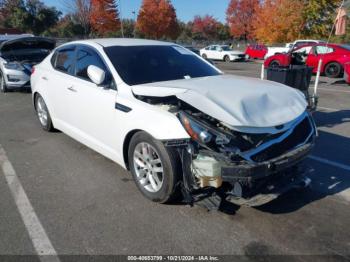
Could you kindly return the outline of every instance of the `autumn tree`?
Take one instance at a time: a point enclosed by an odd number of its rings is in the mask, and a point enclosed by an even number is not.
[[[92,29],[95,32],[99,35],[105,36],[120,29],[120,22],[119,15],[116,4],[115,4],[114,0],[91,0],[91,4],[90,21]]]
[[[153,38],[157,39],[164,38],[168,38],[175,39],[179,34],[179,26],[177,22],[177,17],[175,9],[169,0],[143,0],[141,8],[138,15],[136,27],[143,35],[149,38]]]
[[[301,37],[301,30],[303,29],[304,23],[302,11],[304,5],[302,0],[265,0],[263,4],[257,9],[253,23],[254,33],[255,39],[261,42],[267,43],[269,44],[290,42]]]
[[[200,16],[195,16],[195,17],[192,23],[192,29],[193,37],[196,39],[201,39],[210,40],[217,39],[218,32],[220,25],[219,21],[214,18],[215,17],[208,15],[206,15],[202,17]]]
[[[253,38],[254,34],[253,22],[255,17],[255,13],[259,5],[259,0],[231,0],[227,9],[226,14],[226,19],[229,26],[231,35],[236,38],[247,40]]]

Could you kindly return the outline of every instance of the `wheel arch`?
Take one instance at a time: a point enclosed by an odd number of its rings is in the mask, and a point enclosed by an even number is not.
[[[35,91],[32,96],[32,101],[35,111],[36,109],[36,103],[35,102],[38,95],[39,95],[41,94],[37,91]]]
[[[130,170],[128,156],[128,151],[131,140],[133,136],[137,133],[142,131],[147,132],[141,129],[135,129],[130,131],[129,132],[125,137],[123,144],[123,152],[122,150],[123,155],[123,159],[125,166],[127,170]]]

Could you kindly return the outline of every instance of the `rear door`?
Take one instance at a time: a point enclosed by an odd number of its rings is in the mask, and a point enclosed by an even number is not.
[[[70,90],[71,86],[75,79],[74,75],[75,69],[75,46],[66,46],[56,51],[51,60],[51,63],[55,70],[48,70],[42,75],[42,79],[47,82],[47,86],[48,90],[47,94],[48,96],[48,103],[49,109],[55,119],[54,118],[54,122],[58,122],[59,125],[67,125],[70,121],[70,113],[71,109],[69,108]]]
[[[211,59],[216,59],[215,56],[216,50],[216,46],[210,46],[208,52],[207,50],[208,56],[208,58]]]

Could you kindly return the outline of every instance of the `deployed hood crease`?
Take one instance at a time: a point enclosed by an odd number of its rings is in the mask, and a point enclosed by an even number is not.
[[[173,95],[197,109],[210,116],[231,126],[244,127],[273,127],[285,124],[294,120],[304,112],[307,106],[304,95],[299,91],[281,84],[274,82],[245,77],[228,75],[217,76],[178,80],[145,84],[131,87],[135,95],[163,97]]]

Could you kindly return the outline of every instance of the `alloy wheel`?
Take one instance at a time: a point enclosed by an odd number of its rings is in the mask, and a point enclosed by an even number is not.
[[[327,75],[334,77],[339,75],[340,71],[339,73],[339,67],[336,65],[330,65],[329,67],[328,65],[327,71]]]
[[[40,122],[42,125],[43,126],[47,126],[48,120],[48,113],[46,105],[42,97],[40,95],[37,100],[36,108],[38,117]]]
[[[138,144],[135,148],[133,155],[133,162],[138,183],[146,190],[153,193],[158,192],[162,187],[164,179],[163,171],[163,165],[158,153],[154,147],[146,142],[143,142]]]

